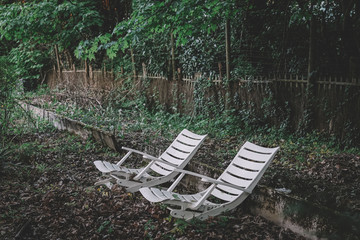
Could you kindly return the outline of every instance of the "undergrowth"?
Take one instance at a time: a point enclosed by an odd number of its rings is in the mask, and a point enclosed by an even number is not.
[[[198,109],[197,112],[190,115],[182,115],[178,113],[171,113],[165,109],[162,105],[156,104],[149,109],[144,95],[139,92],[135,92],[132,96],[123,97],[119,100],[119,96],[115,95],[112,99],[101,106],[90,105],[82,106],[73,102],[66,101],[66,102],[59,101],[54,98],[47,107],[59,114],[99,127],[114,134],[120,138],[124,137],[124,132],[142,132],[144,136],[148,136],[144,141],[159,136],[170,139],[183,129],[186,128],[199,134],[205,134],[219,142],[227,142],[232,146],[226,149],[238,149],[245,141],[249,141],[269,147],[280,146],[281,150],[274,162],[296,168],[306,167],[315,161],[320,161],[330,155],[342,152],[360,154],[360,149],[356,147],[344,147],[335,137],[316,131],[304,134],[289,131],[285,123],[276,128],[266,123],[266,119],[262,119],[256,118],[252,112],[247,110],[225,109],[218,110],[216,105],[207,106],[203,101],[202,109],[211,109],[211,114],[207,111]],[[274,112],[269,103],[263,103],[265,112],[267,108]],[[50,94],[42,89],[40,92]]]

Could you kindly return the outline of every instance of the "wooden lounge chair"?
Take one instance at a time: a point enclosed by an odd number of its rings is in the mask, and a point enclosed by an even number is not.
[[[171,180],[180,174],[173,169],[183,169],[199,148],[207,135],[200,135],[193,133],[188,130],[184,129],[176,138],[168,148],[158,158],[134,149],[123,147],[124,150],[128,151],[126,155],[117,163],[115,164],[104,161],[95,161],[94,163],[98,170],[102,172],[106,179],[98,181],[95,185],[105,185],[111,189],[112,186],[115,182],[121,186],[125,187],[128,192],[136,192],[142,187],[158,185]],[[122,166],[132,153],[140,154],[141,155],[150,162],[145,167],[138,169],[129,168]]]
[[[174,217],[189,220],[194,217],[203,220],[211,216],[215,216],[235,208],[245,200],[248,195],[252,192],[277,152],[279,148],[267,148],[259,146],[247,141],[241,148],[235,157],[223,173],[216,179],[185,170],[178,169],[174,170],[181,174],[173,184],[167,190],[156,187],[147,187],[139,189],[142,195],[151,202],[161,202],[169,206],[170,214]],[[188,174],[199,178],[203,181],[212,183],[207,189],[199,193],[186,195],[173,192],[173,190],[185,174]]]

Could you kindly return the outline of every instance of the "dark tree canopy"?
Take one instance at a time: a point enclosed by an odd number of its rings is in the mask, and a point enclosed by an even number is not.
[[[152,72],[167,74],[171,71],[170,61],[175,61],[176,68],[181,68],[184,73],[191,74],[196,72],[219,73],[220,66],[225,66],[225,23],[228,18],[231,28],[231,61],[230,65],[233,77],[245,75],[280,73],[307,74],[309,62],[310,28],[313,27],[312,56],[314,64],[312,70],[325,75],[359,76],[360,62],[360,2],[355,0],[327,1],[314,0],[310,1],[294,0],[270,1],[264,0],[248,1],[229,0],[225,1],[215,0],[170,0],[160,1],[138,0],[110,0],[84,1],[74,0],[18,1],[2,0],[0,6],[1,54],[6,55],[10,53],[14,62],[23,63],[21,74],[27,73],[28,77],[39,78],[39,73],[51,67],[48,63],[55,65],[56,59],[52,46],[58,45],[62,66],[70,69],[72,64],[81,65],[80,59],[86,60],[97,68],[107,64],[116,69],[127,65],[130,60],[130,47],[135,56],[136,66],[140,68],[144,62]],[[174,36],[174,55],[171,54],[171,35]],[[32,56],[31,65],[25,63],[28,56]]]

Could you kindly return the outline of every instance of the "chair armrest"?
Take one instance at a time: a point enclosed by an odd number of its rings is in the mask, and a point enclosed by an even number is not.
[[[141,155],[145,154],[145,153],[138,150],[137,150],[130,148],[126,147],[122,147],[123,150],[130,151]]]
[[[207,176],[196,173],[189,171],[181,169],[174,169],[174,171],[187,174],[190,175],[201,178],[201,181],[212,183],[216,185],[222,185],[234,188],[250,194],[253,192],[242,187],[229,183],[223,182]]]
[[[141,155],[145,154],[143,152],[133,149],[125,147],[122,147],[122,149],[128,151],[126,155],[115,165],[120,166],[121,166],[127,159],[132,153],[136,153]]]
[[[153,156],[149,154],[133,149],[125,147],[122,147],[122,149],[133,152],[138,154],[143,155],[143,158],[152,160],[153,161],[160,162],[175,168],[178,168],[178,165],[173,164],[160,159]]]
[[[177,167],[179,166],[172,163],[170,163],[155,157],[145,153],[143,154],[143,158],[148,159],[149,159],[156,162],[160,162],[167,165],[171,166],[175,168],[179,168]]]

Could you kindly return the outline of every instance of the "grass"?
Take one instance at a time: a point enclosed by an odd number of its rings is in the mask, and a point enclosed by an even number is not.
[[[217,156],[227,155],[233,155],[234,147],[243,141],[247,140],[268,146],[280,146],[281,150],[274,162],[290,168],[303,168],[315,161],[320,161],[326,157],[341,152],[360,154],[359,148],[342,149],[336,139],[315,131],[304,135],[298,135],[294,133],[288,133],[284,130],[267,127],[258,128],[247,126],[241,126],[242,120],[236,117],[232,119],[226,112],[213,118],[202,116],[182,116],[178,114],[170,114],[160,108],[151,112],[144,107],[138,107],[136,111],[126,110],[121,111],[121,130],[129,132],[142,131],[145,137],[144,141],[150,141],[160,135],[170,139],[184,128],[200,133],[208,133],[210,139],[221,142],[225,148],[219,148],[216,153]],[[50,153],[62,159],[68,152],[70,157],[74,154],[78,155],[84,152],[98,151],[96,144],[92,141],[81,142],[77,137],[68,134],[49,145],[44,140],[40,140],[17,143],[14,141],[11,145],[11,150],[17,154],[13,160],[27,163],[18,167],[14,174],[31,179],[34,174],[41,176],[46,172],[58,171],[69,166],[65,160],[57,161],[52,164],[44,163],[40,160],[47,158],[46,154]],[[24,121],[24,126],[13,125],[11,132],[19,134],[54,131],[50,125],[41,121],[34,125],[24,119],[25,115],[17,114],[13,121]],[[188,223],[177,219],[175,226],[169,233],[169,240],[173,233],[182,234],[195,225],[197,231],[206,231],[206,226],[201,222]],[[114,224],[109,219],[103,219],[96,227],[98,233],[105,234],[111,234],[114,230]],[[31,190],[38,191],[43,194],[61,187],[57,181],[51,184],[42,186],[37,189],[30,185],[27,187]],[[144,237],[150,239],[154,237],[154,224],[153,220],[148,220],[143,227],[145,231]],[[1,219],[14,219],[21,214],[21,209],[10,208],[6,209],[6,214],[1,215]],[[71,199],[76,199],[79,192],[72,192],[71,197],[64,203],[68,208],[75,207],[75,202]],[[120,118],[116,118],[114,113],[109,113],[109,123],[115,125]],[[226,225],[231,219],[224,217],[218,220],[217,225]],[[89,116],[101,116],[96,111],[85,113]],[[84,191],[94,191],[92,187]],[[98,125],[95,118],[93,125]],[[104,197],[108,192],[102,192]],[[32,164],[33,168],[27,167]],[[87,204],[85,208],[90,208]],[[109,150],[108,154],[113,153]]]
[[[205,114],[181,115],[177,113],[168,113],[164,108],[158,105],[150,111],[146,106],[144,97],[140,97],[133,100],[126,100],[115,104],[111,103],[102,107],[91,105],[85,106],[81,106],[75,103],[63,102],[58,101],[54,97],[48,107],[56,112],[73,119],[78,120],[90,125],[93,125],[115,134],[118,138],[122,139],[124,133],[141,132],[144,137],[143,142],[150,142],[159,136],[171,139],[179,132],[185,128],[201,134],[208,134],[209,137],[220,142],[228,142],[230,147],[224,150],[229,151],[234,150],[241,142],[248,141],[254,142],[269,147],[280,146],[281,150],[274,162],[297,168],[305,167],[315,161],[320,161],[328,156],[339,153],[360,154],[360,147],[350,146],[342,146],[340,141],[333,136],[327,135],[316,131],[306,134],[302,134],[287,131],[286,126],[279,128],[272,127],[268,125],[259,123],[251,114],[251,112],[244,111],[238,115],[234,114],[234,110],[228,110],[215,114]],[[44,94],[53,94],[41,88],[39,95]],[[67,146],[73,148],[79,148],[75,144]],[[92,143],[88,142],[86,148],[91,148]],[[223,153],[222,149],[217,153],[220,157]],[[43,132],[47,130],[44,126]]]

